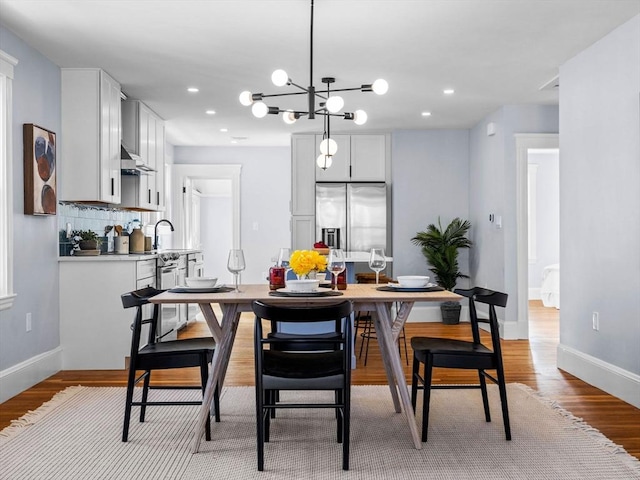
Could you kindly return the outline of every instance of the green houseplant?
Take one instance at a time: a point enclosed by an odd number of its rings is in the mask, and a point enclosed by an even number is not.
[[[71,240],[73,244],[78,246],[81,250],[97,250],[100,242],[98,235],[94,231],[88,230],[75,230],[71,232]]]
[[[428,225],[426,230],[419,232],[411,239],[414,244],[420,246],[438,285],[447,290],[453,290],[458,278],[469,278],[459,270],[458,258],[459,249],[472,247],[472,241],[466,237],[471,225],[468,221],[455,217],[444,230],[438,217],[438,225],[432,224]],[[444,302],[441,306],[444,323],[459,323],[460,304],[456,302]]]

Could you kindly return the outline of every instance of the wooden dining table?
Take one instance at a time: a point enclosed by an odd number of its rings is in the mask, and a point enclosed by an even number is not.
[[[251,306],[254,299],[278,305],[318,305],[335,303],[345,300],[351,301],[355,311],[366,311],[377,312],[372,316],[378,338],[378,342],[386,374],[395,411],[404,413],[415,448],[421,449],[422,445],[412,406],[399,352],[396,346],[398,338],[413,307],[416,302],[431,302],[458,301],[463,297],[448,291],[379,291],[376,284],[349,284],[346,290],[341,290],[342,296],[300,296],[290,297],[270,296],[269,286],[265,284],[240,285],[240,291],[226,291],[215,293],[179,293],[166,291],[152,298],[150,302],[161,304],[177,304],[181,303],[198,304],[216,343],[216,347],[208,380],[199,414],[192,445],[192,453],[198,452],[210,411],[216,385],[222,388],[241,313],[252,311]],[[219,304],[223,318],[219,321],[211,305]],[[398,305],[397,310],[393,310],[394,303]]]

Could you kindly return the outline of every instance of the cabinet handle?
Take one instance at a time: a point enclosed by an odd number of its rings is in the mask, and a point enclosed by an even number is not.
[[[350,164],[349,169],[349,176],[351,179],[352,175],[352,167]]]
[[[157,204],[159,207],[160,203],[160,196],[158,191],[157,193]]]
[[[112,176],[111,181],[111,196],[115,195],[114,190],[114,182],[115,180]]]
[[[148,203],[151,204],[151,189],[148,189]]]

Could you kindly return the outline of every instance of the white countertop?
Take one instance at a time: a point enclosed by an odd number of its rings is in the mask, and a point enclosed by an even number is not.
[[[177,252],[183,254],[195,253],[203,251],[198,249],[170,249],[168,250],[162,250],[158,252],[154,251],[147,253],[117,254],[111,253],[96,255],[90,255],[76,256],[72,255],[68,256],[59,256],[57,261],[62,262],[72,261],[74,262],[83,261],[85,262],[90,261],[135,261],[157,259],[158,253],[167,252]]]
[[[369,263],[370,252],[345,252],[345,261],[351,263]],[[393,257],[384,257],[388,263],[393,261]]]

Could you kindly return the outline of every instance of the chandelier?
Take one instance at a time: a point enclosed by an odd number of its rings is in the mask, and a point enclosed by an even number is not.
[[[323,139],[319,145],[320,155],[317,159],[318,166],[323,169],[329,168],[332,163],[332,157],[337,151],[337,144],[330,136],[330,118],[334,116],[353,121],[357,125],[363,125],[367,120],[367,114],[362,110],[356,110],[352,112],[341,112],[344,105],[344,99],[334,93],[350,91],[373,92],[379,95],[385,94],[388,89],[388,83],[381,78],[370,84],[364,84],[359,87],[335,89],[331,90],[331,85],[336,82],[334,77],[324,77],[320,80],[327,86],[318,91],[313,84],[313,36],[314,14],[314,0],[311,0],[310,31],[310,63],[309,87],[306,88],[294,82],[283,69],[274,70],[271,79],[275,86],[280,87],[289,86],[294,87],[298,90],[284,93],[268,94],[243,91],[239,97],[240,103],[245,106],[251,106],[253,115],[261,119],[269,114],[275,115],[282,114],[283,121],[287,124],[293,124],[300,118],[305,116],[310,119],[315,119],[317,115],[322,116],[324,120],[324,128]],[[263,100],[270,97],[294,96],[292,95],[307,95],[308,100],[306,111],[290,109],[283,109],[277,106],[268,106]],[[318,108],[316,108],[316,99],[318,99]]]

